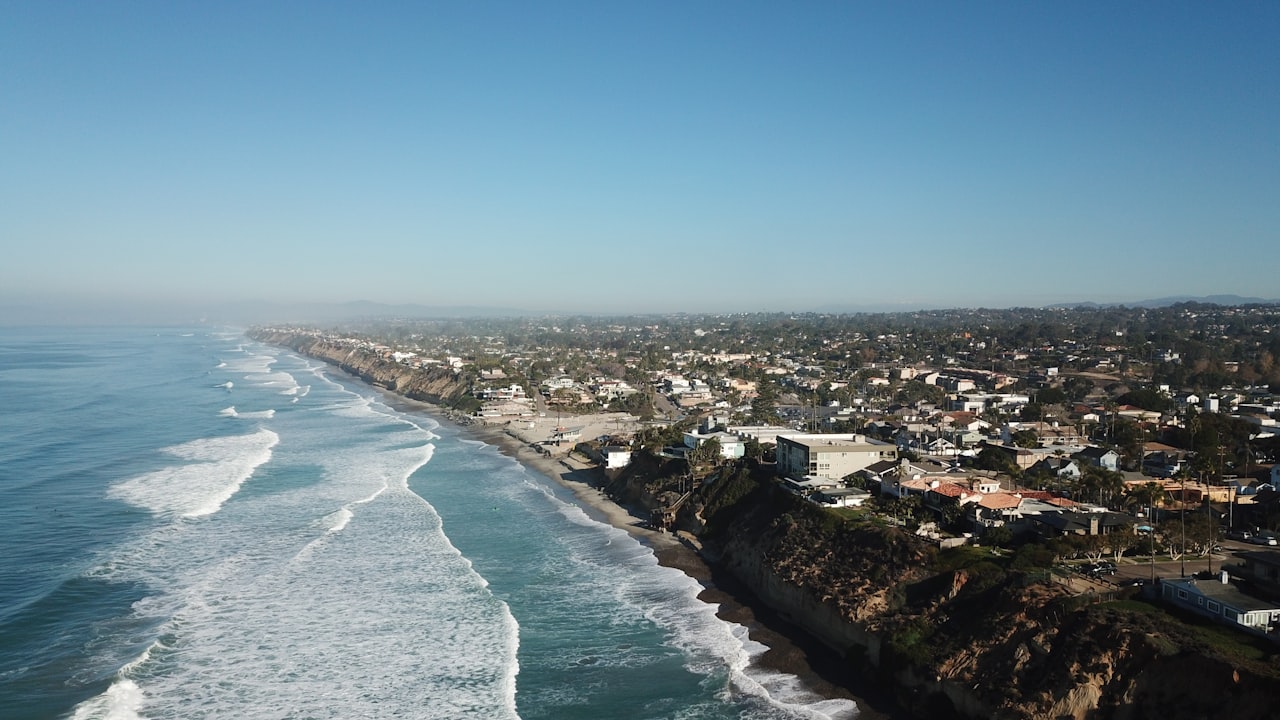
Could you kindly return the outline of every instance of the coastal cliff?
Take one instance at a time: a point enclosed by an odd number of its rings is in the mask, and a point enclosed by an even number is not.
[[[890,688],[900,706],[921,717],[1075,719],[1271,718],[1280,689],[1275,650],[1243,640],[1244,654],[1215,640],[1232,631],[1183,622],[1136,598],[1137,587],[1103,597],[1080,595],[1056,581],[1029,559],[1013,554],[997,562],[985,551],[971,546],[944,550],[893,527],[842,519],[779,489],[764,470],[740,465],[710,480],[678,519],[686,529],[700,533],[718,562],[783,617],[846,657],[849,673],[873,677],[880,687]]]
[[[785,492],[772,481],[770,469],[745,460],[709,477],[679,510],[675,526],[700,537],[708,559],[731,574],[777,614],[845,658],[850,686],[858,676],[889,692],[903,709],[919,717],[1104,720],[1207,718],[1246,720],[1272,718],[1280,689],[1275,650],[1223,648],[1213,635],[1134,598],[1136,587],[1109,597],[1081,596],[1050,578],[1041,564],[1015,554],[1000,559],[971,546],[944,550],[901,530],[873,522],[844,519]],[[450,407],[467,394],[467,378],[446,367],[411,368],[366,347],[314,335],[281,331],[255,331],[252,337],[327,362],[369,383],[412,399]],[[671,506],[681,495],[672,489],[672,479],[683,472],[683,464],[639,452],[632,465],[603,485],[617,501],[651,511]]]
[[[253,330],[248,335],[254,339],[269,344],[290,349],[303,355],[331,364],[371,385],[382,388],[413,400],[428,402],[450,408],[454,407],[468,390],[468,379],[447,366],[412,367],[396,361],[369,347],[307,333],[278,330]]]

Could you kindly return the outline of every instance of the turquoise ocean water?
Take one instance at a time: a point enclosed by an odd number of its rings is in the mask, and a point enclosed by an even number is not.
[[[0,329],[0,713],[6,718],[740,718],[848,718],[857,714],[850,703],[815,698],[790,677],[757,669],[750,660],[763,649],[695,598],[701,587],[678,571],[658,566],[649,548],[586,514],[562,488],[513,460],[426,415],[398,409],[371,389],[308,359],[246,340],[239,332],[203,328]]]

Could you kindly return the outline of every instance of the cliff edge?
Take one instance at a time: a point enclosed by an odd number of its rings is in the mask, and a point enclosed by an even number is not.
[[[1053,578],[1033,545],[1013,553],[968,546],[944,550],[868,515],[843,517],[785,492],[773,481],[769,469],[746,463],[725,469],[707,482],[679,518],[683,526],[700,534],[719,562],[784,617],[845,656],[850,673],[871,674],[892,690],[901,706],[921,717],[1124,720],[1193,718],[1258,719],[1277,717],[1280,692],[1277,648],[1262,640],[1176,616],[1140,598],[1138,587],[1100,595],[1080,594]]]
[[[366,346],[306,333],[277,330],[253,330],[248,335],[254,339],[269,344],[290,349],[305,356],[314,358],[335,366],[365,382],[413,400],[428,402],[453,409],[466,394],[470,385],[466,377],[445,366],[435,366],[423,368],[410,367]]]

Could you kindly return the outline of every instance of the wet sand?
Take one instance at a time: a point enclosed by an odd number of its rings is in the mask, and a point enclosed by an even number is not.
[[[717,617],[746,626],[751,639],[769,648],[757,661],[761,666],[796,676],[821,697],[853,699],[859,708],[859,718],[868,720],[909,719],[881,689],[857,676],[840,655],[801,629],[784,620],[757,599],[750,590],[706,558],[696,538],[686,533],[659,532],[649,527],[647,513],[615,503],[599,487],[604,471],[567,454],[563,447],[550,456],[530,445],[528,433],[518,433],[508,424],[459,424],[450,422],[447,410],[386,393],[398,406],[430,415],[434,419],[454,425],[462,432],[485,443],[570,490],[578,502],[599,519],[624,530],[652,549],[660,565],[678,569],[704,585],[698,599],[718,606]]]

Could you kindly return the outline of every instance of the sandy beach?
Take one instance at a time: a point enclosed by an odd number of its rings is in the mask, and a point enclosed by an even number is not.
[[[493,419],[462,424],[450,420],[451,413],[444,408],[408,399],[383,391],[398,407],[427,414],[438,421],[450,423],[473,438],[494,446],[501,452],[571,491],[578,502],[596,517],[627,532],[652,549],[659,563],[684,572],[705,587],[698,599],[717,606],[717,616],[748,628],[750,638],[769,648],[757,661],[763,666],[795,676],[821,697],[852,699],[858,704],[860,718],[875,720],[910,717],[895,709],[890,699],[875,686],[854,675],[839,654],[765,607],[748,589],[705,557],[696,538],[686,532],[670,533],[653,530],[647,524],[647,512],[615,503],[598,487],[604,477],[603,470],[569,453],[575,443],[566,441],[559,446],[540,445],[559,427],[582,428],[582,439],[628,431],[626,416],[607,414],[545,418]]]

